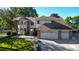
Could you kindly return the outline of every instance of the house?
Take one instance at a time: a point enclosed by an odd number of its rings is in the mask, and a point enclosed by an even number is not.
[[[17,17],[13,19],[12,22],[12,30],[17,32],[19,34],[28,34],[30,29],[30,23],[28,18],[22,17]]]
[[[14,18],[12,22],[14,23],[12,23],[13,25],[13,29],[15,29],[18,34],[26,34],[33,35],[35,32],[36,30],[37,36],[37,37],[45,39],[72,39],[72,30],[73,32],[72,27],[71,29],[69,25],[67,25],[67,23],[61,18],[53,17],[49,17],[43,16],[41,17],[35,17],[37,18],[29,17],[18,17]]]
[[[41,20],[46,21],[52,21],[50,22],[44,23],[43,25],[38,27],[37,29],[38,33],[38,37],[40,38],[47,39],[71,39],[72,37],[72,28],[70,28],[67,24],[62,18],[50,17],[49,16],[48,20],[41,19]]]
[[[72,29],[68,27],[61,24],[54,22],[56,23],[48,23],[42,24],[44,25],[37,28],[38,32],[38,36],[39,38],[50,39],[71,39],[71,35],[72,37],[71,32],[72,34]]]

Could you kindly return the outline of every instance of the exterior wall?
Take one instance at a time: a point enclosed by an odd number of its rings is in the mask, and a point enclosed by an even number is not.
[[[24,19],[20,20],[18,22],[18,34],[25,34],[25,32],[29,31],[27,29],[28,25],[28,21]]]
[[[17,25],[18,21],[13,21],[12,24],[12,30],[18,32],[18,26]]]
[[[72,39],[75,40],[76,38],[76,33],[72,33]]]
[[[46,23],[51,23],[51,21],[39,21],[39,25],[36,21],[33,26],[32,24],[31,27],[32,28],[36,28]]]
[[[79,39],[79,33],[77,33],[78,37],[78,41]]]
[[[72,31],[69,31],[69,40],[72,40]]]
[[[30,21],[26,19],[20,19],[22,20],[14,21],[13,20],[13,24],[12,24],[14,28],[17,32],[19,34],[23,34],[27,33],[28,35],[30,28],[30,22],[29,24]]]
[[[40,31],[38,29],[37,33],[37,37],[40,38]]]
[[[40,25],[42,25],[46,23],[51,23],[51,21],[39,21]]]
[[[60,41],[61,37],[61,30],[59,30],[58,33],[58,38]]]
[[[79,33],[72,33],[72,39],[74,40],[78,40],[79,38]]]

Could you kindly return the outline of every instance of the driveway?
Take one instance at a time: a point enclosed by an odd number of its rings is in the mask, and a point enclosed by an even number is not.
[[[56,42],[52,40],[52,41],[49,40],[39,39],[42,43],[43,44],[49,48],[45,50],[57,51],[79,51],[79,44],[61,44]],[[41,44],[41,43],[40,42],[40,44]]]
[[[32,39],[35,43],[37,46],[38,44],[41,50],[39,51],[79,51],[79,44],[61,44],[57,42],[52,40],[51,42],[51,40],[39,39]],[[37,42],[40,40],[42,42]]]
[[[79,51],[79,44],[74,44],[76,43],[72,44],[72,42],[68,43],[63,44],[65,43],[61,43],[57,41],[51,40],[39,39],[32,36],[19,36],[19,38],[26,38],[26,40],[29,40],[34,43],[37,48],[36,51]],[[60,41],[60,40],[59,39],[59,41]],[[61,41],[62,41],[62,40],[61,39]]]

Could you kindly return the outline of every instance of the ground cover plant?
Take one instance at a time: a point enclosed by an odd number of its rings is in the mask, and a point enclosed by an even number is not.
[[[34,47],[33,43],[29,41],[22,38],[11,38],[11,36],[7,36],[7,37],[0,38],[0,51],[31,51],[35,48]]]

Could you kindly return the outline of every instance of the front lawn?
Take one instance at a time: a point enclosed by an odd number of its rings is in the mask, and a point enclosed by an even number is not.
[[[15,39],[10,37],[12,36],[6,36],[8,37],[0,38],[0,51],[32,51],[34,48],[34,44],[33,43],[22,38],[19,38]]]

